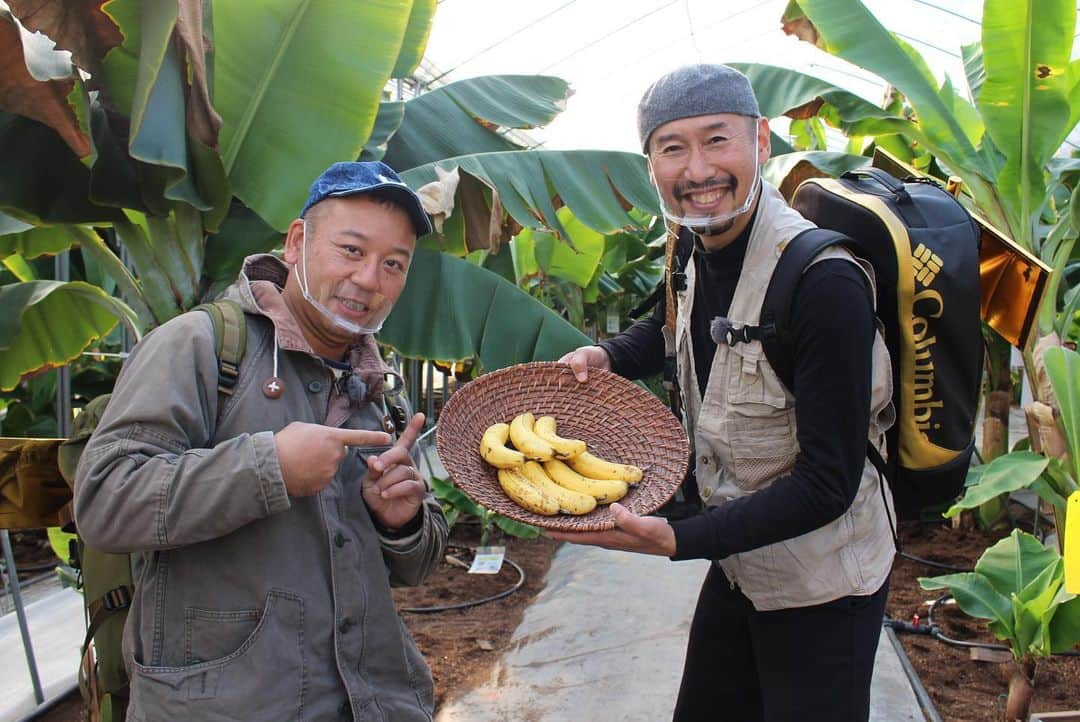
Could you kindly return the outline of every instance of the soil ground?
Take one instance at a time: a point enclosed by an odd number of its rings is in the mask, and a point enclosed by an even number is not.
[[[522,567],[526,576],[521,588],[499,600],[458,610],[429,613],[401,613],[433,671],[437,705],[441,705],[485,679],[518,625],[526,607],[540,589],[558,543],[543,538],[528,540],[503,537],[496,529],[488,543],[506,546],[508,558]],[[968,650],[950,646],[928,636],[899,634],[904,649],[944,722],[998,722],[1007,688],[997,663],[973,661]],[[513,586],[520,575],[508,564],[496,575],[469,575],[457,563],[443,563],[423,587],[393,590],[398,609],[454,605],[496,594]],[[901,543],[906,554],[969,569],[984,550],[1005,534],[953,529],[943,523],[905,523],[901,529]],[[1060,711],[1080,709],[1080,657],[1059,657],[1039,662],[1031,711]],[[915,578],[948,572],[898,557],[892,576],[887,612],[892,618],[910,621],[915,614],[926,620],[928,604],[938,593],[921,590]],[[947,604],[933,611],[933,620],[950,639],[997,643],[982,624]],[[35,533],[13,534],[19,566],[48,562],[50,553]],[[451,548],[448,554],[467,564],[472,559],[469,549],[479,543],[479,531],[475,525],[460,524],[455,527],[450,542],[466,549]],[[77,722],[83,718],[81,701],[75,693],[38,718],[44,722]]]
[[[972,660],[970,649],[952,646],[929,636],[910,634],[897,634],[905,651],[939,714],[945,722],[997,722],[1001,719],[1008,688],[999,663]],[[906,523],[901,525],[901,546],[905,554],[970,570],[984,550],[1007,534],[1007,529],[997,533],[952,528],[944,523]],[[1038,661],[1031,712],[1080,711],[1080,657],[1056,657]],[[915,614],[926,624],[930,601],[940,597],[941,592],[922,590],[916,578],[944,575],[952,572],[899,557],[894,564],[886,613],[892,618],[911,622]],[[952,604],[939,606],[932,612],[932,622],[940,627],[942,635],[953,640],[1002,644],[987,631],[985,622],[971,618]]]

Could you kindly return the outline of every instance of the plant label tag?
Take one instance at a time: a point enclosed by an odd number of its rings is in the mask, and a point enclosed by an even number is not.
[[[617,306],[612,306],[607,309],[606,318],[606,324],[605,329],[608,334],[617,334],[620,329],[620,320]]]
[[[1067,503],[1064,550],[1065,582],[1065,588],[1068,593],[1075,594],[1080,594],[1080,490],[1071,494]]]
[[[474,558],[471,566],[467,572],[471,574],[495,574],[499,572],[503,563],[505,552],[505,547],[499,546],[483,546],[476,548]]]

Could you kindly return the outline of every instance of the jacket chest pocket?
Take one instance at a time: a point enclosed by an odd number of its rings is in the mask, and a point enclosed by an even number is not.
[[[736,485],[747,490],[760,488],[792,467],[798,450],[793,401],[771,368],[764,362],[751,355],[741,355],[732,351],[728,364],[726,424]]]

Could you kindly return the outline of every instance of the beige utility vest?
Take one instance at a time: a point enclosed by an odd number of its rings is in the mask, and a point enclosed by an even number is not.
[[[696,475],[702,499],[709,505],[718,505],[768,486],[774,479],[791,471],[798,453],[794,397],[788,392],[765,357],[760,341],[717,346],[704,395],[699,392],[690,328],[696,274],[692,255],[685,270],[687,285],[679,294],[675,340],[687,431],[695,448]],[[839,518],[809,533],[719,560],[725,573],[761,611],[815,605],[849,595],[863,595],[875,592],[888,576],[895,553],[890,518],[895,518],[891,497],[871,462],[867,459],[855,501]],[[735,326],[757,325],[764,296],[779,257],[790,238],[814,225],[789,207],[774,186],[763,182],[761,199],[728,317]],[[890,358],[879,330],[874,345],[869,439],[885,456],[884,433],[894,421]],[[834,245],[814,259],[843,258],[859,265],[873,284],[873,269]]]

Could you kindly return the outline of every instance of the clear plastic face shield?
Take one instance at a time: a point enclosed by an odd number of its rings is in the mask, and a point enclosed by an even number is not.
[[[737,218],[751,210],[761,185],[758,137],[759,119],[745,116],[703,116],[674,121],[658,128],[650,139],[648,158],[650,175],[657,192],[665,218],[700,235],[707,236],[722,233],[732,226]]]
[[[307,218],[303,220],[303,237],[300,262],[297,268],[297,280],[304,299],[343,333],[356,336],[378,333],[393,307],[392,301],[386,296],[379,292],[382,270],[380,261],[372,257],[365,257],[359,261],[330,254],[320,259],[309,253],[308,241],[311,227]],[[317,263],[330,271],[320,274],[309,270],[309,264]],[[347,274],[343,269],[358,263],[363,264],[363,268],[357,272]],[[401,283],[404,283],[405,268],[400,268]],[[362,285],[355,280],[359,278],[364,279]],[[311,280],[322,277],[313,284]],[[337,274],[329,267],[336,267]],[[376,264],[381,267],[372,268]]]

